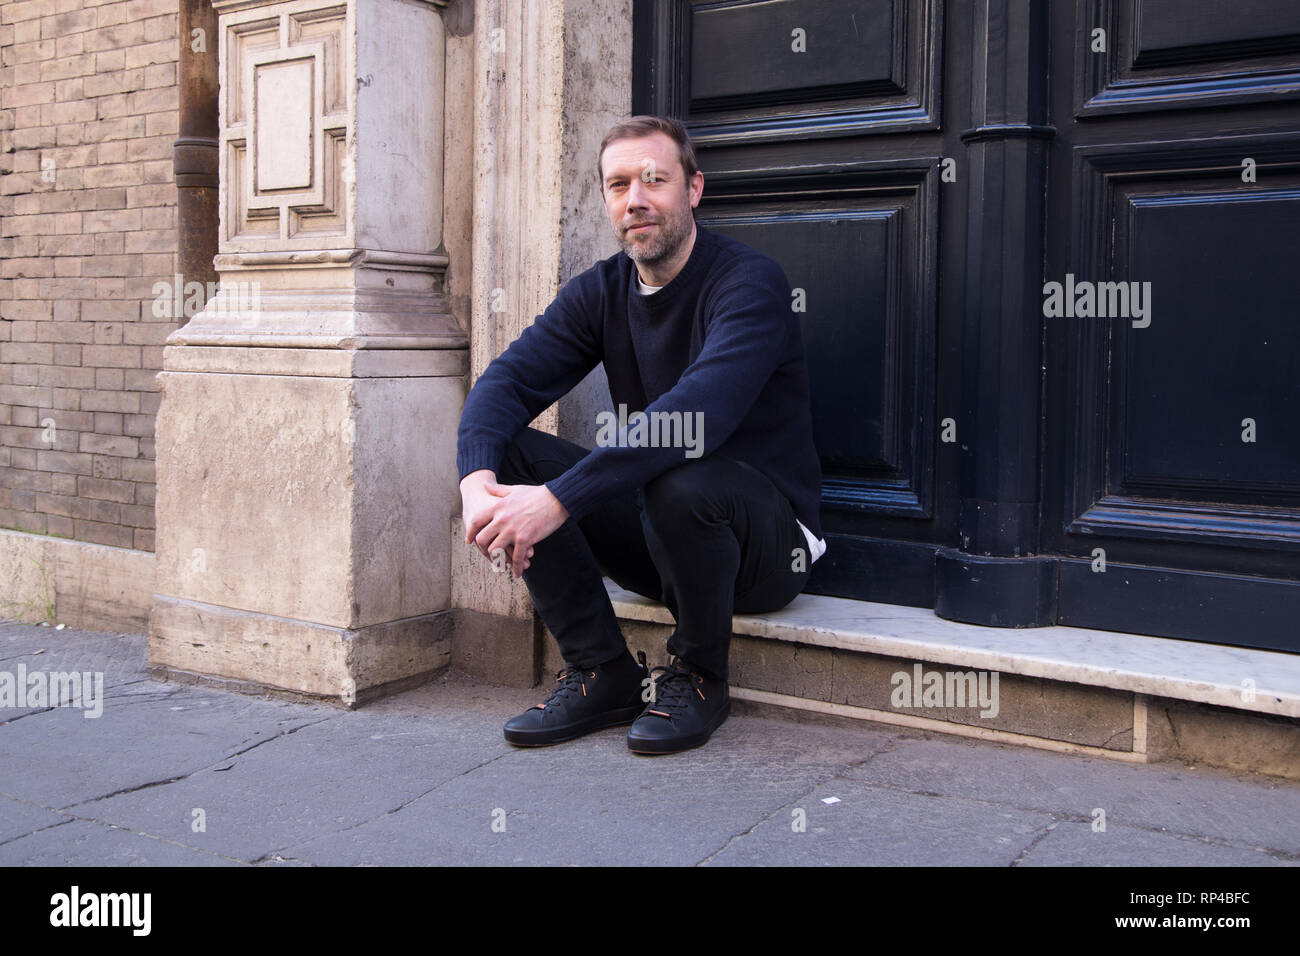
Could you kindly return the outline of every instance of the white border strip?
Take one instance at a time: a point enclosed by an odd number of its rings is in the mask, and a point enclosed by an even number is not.
[[[1104,757],[1125,762],[1146,763],[1145,698],[1141,698],[1141,733],[1139,738],[1137,706],[1135,702],[1134,742],[1141,741],[1141,750],[1118,751],[1037,737],[1006,731],[960,724],[902,713],[895,713],[848,705],[805,699],[783,694],[731,686],[730,691],[732,698],[794,709],[876,722],[990,741],[1072,754]]]

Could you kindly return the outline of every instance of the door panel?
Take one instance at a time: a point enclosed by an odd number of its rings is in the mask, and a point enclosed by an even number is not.
[[[796,186],[767,177],[757,182],[733,176],[715,176],[711,202],[702,205],[696,219],[703,225],[761,249],[781,263],[797,293],[792,306],[800,315],[809,367],[816,444],[822,458],[824,502],[828,507],[921,517],[932,514],[933,441],[929,430],[918,429],[918,411],[932,404],[933,377],[917,357],[933,353],[934,301],[926,276],[935,223],[928,196],[929,167],[913,171],[908,182],[892,186],[880,185],[882,174],[806,177]]]
[[[744,141],[755,143],[874,132],[937,129],[942,20],[939,0],[730,0],[692,4],[684,0],[636,1],[634,100],[687,120],[697,146]]]
[[[1242,104],[1294,98],[1300,89],[1300,6],[1288,0],[1143,0],[1077,0],[1076,14],[1078,46],[1065,51],[1076,64],[1076,105],[1081,116]],[[1093,53],[1094,30],[1105,30],[1106,52]]]

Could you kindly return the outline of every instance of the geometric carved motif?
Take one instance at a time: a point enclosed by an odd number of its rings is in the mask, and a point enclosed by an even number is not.
[[[346,46],[347,6],[339,5],[226,24],[223,87],[224,118],[222,137],[226,163],[225,240],[265,240],[277,246],[293,245],[293,241],[348,234],[344,176],[347,153],[347,71]]]

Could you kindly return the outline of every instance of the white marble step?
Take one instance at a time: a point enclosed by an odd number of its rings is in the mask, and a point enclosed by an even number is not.
[[[1300,717],[1300,655],[1233,647],[1169,638],[1061,626],[1021,629],[988,627],[955,622],[936,617],[933,610],[802,594],[781,611],[755,616],[734,616],[734,633],[899,658],[919,660],[1108,688],[1288,717]],[[664,606],[605,581],[619,618],[672,625],[674,620]]]

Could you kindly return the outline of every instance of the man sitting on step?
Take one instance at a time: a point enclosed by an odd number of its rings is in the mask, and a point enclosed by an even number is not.
[[[803,343],[788,281],[779,265],[757,250],[696,225],[693,212],[703,193],[703,177],[684,126],[672,118],[634,117],[611,128],[601,145],[598,166],[607,213],[622,251],[570,280],[550,306],[482,374],[466,399],[458,434],[458,462],[466,540],[522,578],[567,664],[550,699],[505,723],[505,739],[521,747],[554,744],[609,726],[630,724],[627,745],[637,753],[671,753],[704,744],[729,713],[728,662],[732,614],[779,610],[801,592],[825,547],[819,523],[820,465],[814,445]],[[593,451],[525,426],[603,362],[618,415],[617,427],[608,414]],[[665,604],[677,623],[667,645],[671,663],[647,673],[644,654],[631,658],[601,576]]]

